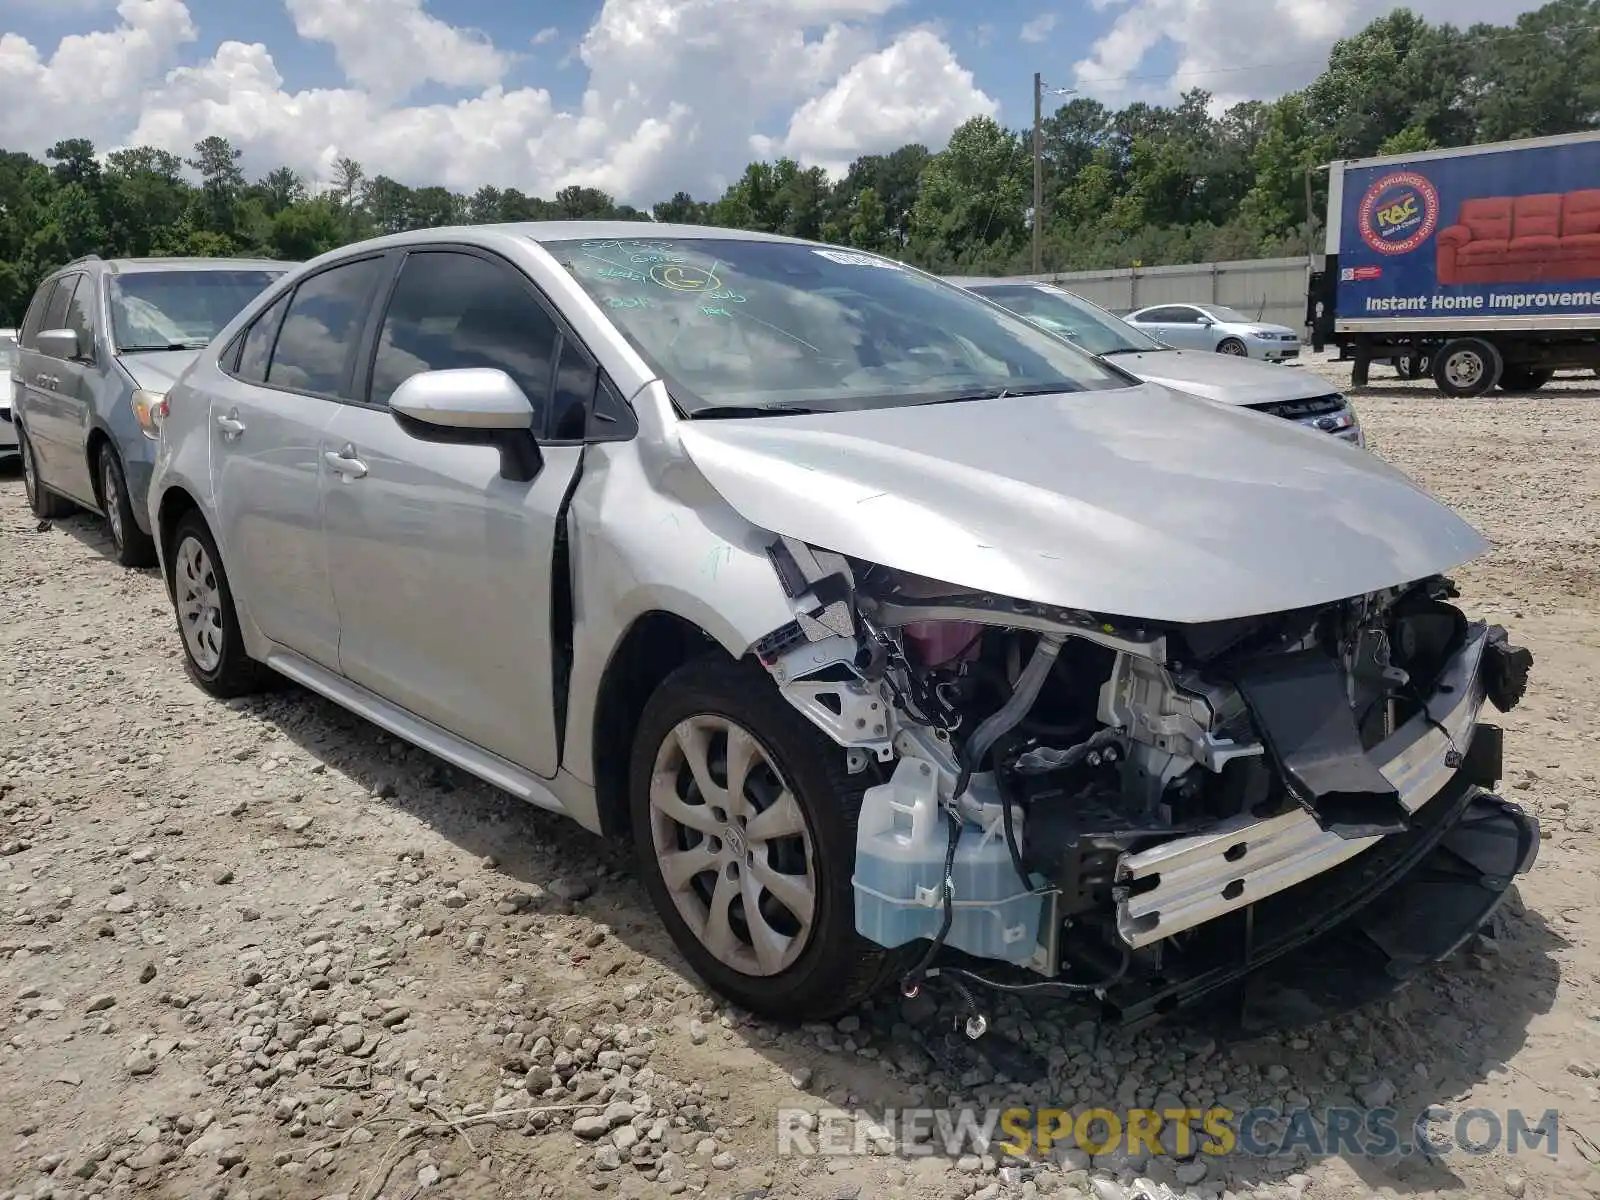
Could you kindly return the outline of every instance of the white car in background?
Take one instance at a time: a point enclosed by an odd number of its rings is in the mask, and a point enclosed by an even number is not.
[[[1124,319],[1169,346],[1274,362],[1282,362],[1300,356],[1301,336],[1289,327],[1257,321],[1238,311],[1221,305],[1180,303],[1152,306],[1134,311]]]
[[[0,461],[6,461],[19,455],[19,449],[13,415],[13,396],[15,385],[12,378],[12,371],[17,368],[18,355],[17,330],[9,328],[0,329]]]
[[[1050,284],[1003,278],[957,278],[949,280],[1102,357],[1114,358],[1117,365],[1142,380],[1221,403],[1246,407],[1314,427],[1358,446],[1365,446],[1364,434],[1349,400],[1316,375],[1231,356],[1177,349],[1163,344],[1132,324],[1070,292]]]

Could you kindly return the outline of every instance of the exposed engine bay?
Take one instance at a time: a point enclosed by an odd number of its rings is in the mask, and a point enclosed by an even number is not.
[[[1512,878],[1531,867],[1539,843],[1535,821],[1489,791],[1501,778],[1499,729],[1478,720],[1485,699],[1504,713],[1521,701],[1533,658],[1498,627],[1468,620],[1449,579],[1435,577],[1317,607],[1197,625],[1162,626],[955,589],[781,538],[769,550],[797,617],[755,648],[786,697],[843,748],[851,773],[870,772],[859,818],[854,881],[858,932],[885,947],[926,947],[903,984],[909,992],[937,973],[1006,990],[1085,993],[1117,1021],[1142,1022],[1257,979],[1252,1002],[1275,1019],[1311,1019],[1397,981],[1449,955],[1493,914]]]

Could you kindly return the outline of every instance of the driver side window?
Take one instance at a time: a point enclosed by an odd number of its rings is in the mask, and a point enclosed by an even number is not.
[[[422,371],[481,367],[498,368],[510,376],[526,395],[535,412],[534,430],[543,437],[551,414],[557,326],[520,275],[507,265],[461,251],[425,250],[409,253],[402,265],[382,325],[372,369],[369,403],[386,406],[398,385]],[[574,387],[593,393],[593,367],[590,363],[587,385],[582,382],[583,367],[574,360],[563,363],[562,394]]]

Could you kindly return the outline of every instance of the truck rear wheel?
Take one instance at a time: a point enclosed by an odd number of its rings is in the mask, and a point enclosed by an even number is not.
[[[1497,348],[1490,342],[1477,338],[1459,338],[1448,342],[1433,355],[1433,375],[1439,390],[1448,396],[1460,398],[1482,396],[1496,386],[1502,373],[1503,361]]]
[[[1538,390],[1554,377],[1554,370],[1512,365],[1508,365],[1503,369],[1499,382],[1500,389],[1510,392],[1529,392]]]

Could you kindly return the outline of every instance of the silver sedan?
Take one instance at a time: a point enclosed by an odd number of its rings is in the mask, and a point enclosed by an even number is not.
[[[1332,962],[1342,986],[1289,989],[1303,1019],[1323,996],[1371,997],[1448,953],[1487,919],[1538,848],[1533,819],[1493,795],[1501,745],[1480,710],[1516,704],[1530,664],[1500,630],[1467,620],[1441,574],[1485,550],[1484,538],[1392,467],[1306,427],[1153,385],[962,289],[882,256],[749,231],[662,224],[558,222],[423,229],[339,248],[273,284],[219,334],[164,398],[149,506],[187,668],[199,688],[224,698],[285,676],[520,798],[633,846],[640,878],[684,960],[742,1010],[802,1021],[839,1015],[884,985],[984,997],[1025,977],[1049,990],[1098,993],[1100,1013],[1138,1021],[1197,1002],[1265,967],[1299,981]]]
[[[1213,304],[1166,304],[1139,309],[1127,315],[1125,320],[1164,343],[1175,348],[1212,351],[1223,354],[1279,362],[1297,358],[1301,349],[1300,335],[1289,327],[1257,321],[1231,308]]]

